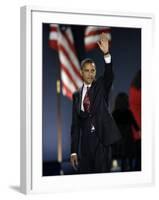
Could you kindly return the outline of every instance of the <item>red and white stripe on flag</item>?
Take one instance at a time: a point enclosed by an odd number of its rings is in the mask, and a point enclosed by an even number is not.
[[[86,51],[89,51],[93,49],[98,47],[97,42],[97,40],[98,42],[100,38],[100,34],[103,32],[106,33],[108,38],[109,42],[111,41],[111,31],[110,27],[105,27],[91,26],[87,26],[85,30],[85,34],[84,41]]]
[[[78,89],[82,86],[82,78],[80,72],[80,63],[79,63],[75,48],[74,41],[71,29],[70,27],[66,27],[65,29],[61,31],[61,30],[57,24],[50,24],[49,44],[49,46],[57,50],[58,52],[60,63],[61,74],[62,90],[63,95],[69,97],[67,98],[72,99],[72,94]]]

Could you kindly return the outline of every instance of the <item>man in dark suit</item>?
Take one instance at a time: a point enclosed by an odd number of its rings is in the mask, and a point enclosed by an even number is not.
[[[114,121],[111,115],[108,110],[108,103],[109,93],[114,77],[112,67],[111,56],[109,52],[109,43],[106,34],[102,32],[98,45],[104,55],[105,65],[105,69],[103,75],[96,80],[95,81],[96,71],[96,67],[94,61],[90,59],[86,59],[82,61],[81,66],[81,73],[83,80],[83,86],[77,91],[73,94],[72,120],[71,133],[71,154],[70,158],[72,166],[76,169],[78,169],[80,173],[90,173],[109,172],[111,164],[111,145],[119,139],[120,139],[120,134]]]

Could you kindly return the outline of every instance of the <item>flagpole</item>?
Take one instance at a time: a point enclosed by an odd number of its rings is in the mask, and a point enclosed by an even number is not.
[[[56,83],[57,99],[57,159],[60,164],[62,163],[62,130],[61,115],[61,109],[60,94],[60,90],[61,92],[60,85],[60,80],[57,80]],[[63,174],[62,171],[63,170],[60,170],[60,174]]]

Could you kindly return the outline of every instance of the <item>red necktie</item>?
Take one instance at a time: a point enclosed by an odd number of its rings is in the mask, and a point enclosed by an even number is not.
[[[87,87],[87,91],[84,98],[83,103],[84,110],[85,112],[89,112],[90,106],[90,99],[88,93],[89,87]]]

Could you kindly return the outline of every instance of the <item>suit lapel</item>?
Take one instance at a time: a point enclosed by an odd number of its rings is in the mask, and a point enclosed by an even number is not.
[[[93,81],[91,87],[89,91],[89,96],[91,105],[90,104],[90,108],[91,112],[93,107],[92,106],[93,106],[94,98],[93,99],[94,95],[93,96],[94,92],[94,89],[95,81]]]

